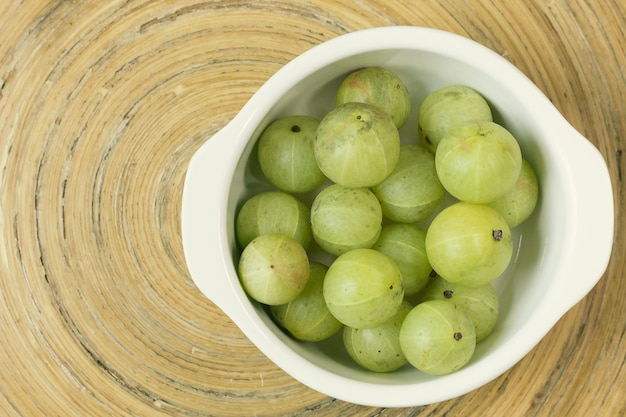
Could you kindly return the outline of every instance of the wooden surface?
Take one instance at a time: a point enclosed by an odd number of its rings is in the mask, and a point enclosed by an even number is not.
[[[6,0],[0,1],[0,415],[7,416],[482,416],[626,416],[626,306],[623,164],[626,141],[626,6],[622,0],[449,1],[429,2],[382,0],[339,2],[331,0],[286,1]],[[376,409],[333,400],[298,383],[265,358],[222,313],[196,290],[185,267],[180,234],[181,191],[187,164],[200,145],[226,124],[265,81],[288,61],[313,46],[344,33],[382,25],[417,25],[444,29],[474,39],[503,55],[530,77],[576,128],[593,142],[604,155],[612,176],[617,218],[613,256],[607,272],[589,295],[569,312],[533,351],[508,372],[477,391],[447,402],[410,409]]]

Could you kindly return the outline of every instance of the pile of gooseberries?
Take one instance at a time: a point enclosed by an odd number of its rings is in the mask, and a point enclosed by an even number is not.
[[[513,257],[512,229],[527,220],[536,208],[539,188],[535,171],[523,156],[517,139],[503,126],[494,122],[490,105],[476,89],[461,85],[445,86],[429,93],[419,105],[417,127],[413,137],[401,140],[399,130],[410,118],[411,98],[405,83],[393,71],[380,67],[366,67],[349,73],[337,88],[334,106],[320,120],[307,115],[285,115],[270,123],[259,136],[254,157],[270,189],[248,197],[240,206],[235,217],[236,240],[241,250],[237,264],[240,281],[249,298],[264,305],[272,319],[293,338],[307,342],[319,342],[341,332],[344,348],[355,363],[372,372],[390,372],[409,365],[432,375],[445,375],[460,369],[469,362],[477,345],[492,333],[499,314],[499,300],[492,282],[504,273]],[[310,255],[324,252],[326,263]],[[308,203],[302,198],[312,195]]]

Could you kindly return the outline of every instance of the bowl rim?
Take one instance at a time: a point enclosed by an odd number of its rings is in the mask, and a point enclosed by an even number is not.
[[[236,174],[236,166],[250,139],[272,106],[302,79],[342,59],[382,50],[413,50],[431,53],[466,62],[485,70],[494,77],[511,77],[525,100],[535,104],[543,119],[555,125],[554,132],[571,134],[580,146],[579,153],[595,150],[590,157],[595,158],[595,166],[602,167],[598,158],[606,165],[599,152],[562,117],[542,92],[522,73],[502,56],[482,45],[465,37],[438,29],[410,26],[388,26],[361,30],[342,35],[322,43],[299,55],[276,72],[250,99],[232,121],[199,149],[190,162],[183,193],[182,226],[183,246],[188,268],[194,282],[203,293],[229,316],[255,345],[269,358],[289,374],[306,385],[329,396],[364,405],[389,407],[416,406],[447,400],[469,392],[496,378],[516,363],[534,347],[569,308],[582,298],[600,278],[608,263],[611,248],[606,242],[610,232],[612,243],[613,223],[612,193],[607,172],[601,171],[598,176],[603,184],[598,191],[604,203],[610,202],[610,210],[604,210],[602,244],[598,251],[601,255],[593,267],[592,277],[584,288],[564,302],[554,307],[539,303],[535,316],[545,318],[538,322],[529,321],[517,333],[526,332],[533,336],[506,342],[507,349],[500,349],[487,367],[483,366],[478,378],[472,372],[477,365],[472,365],[444,378],[432,378],[426,390],[418,384],[398,385],[385,385],[353,380],[331,372],[307,360],[286,346],[283,340],[267,330],[267,323],[261,319],[239,285],[232,277],[236,272],[233,264],[221,255],[230,254],[229,230],[227,226],[228,210],[228,198],[214,205],[214,218],[202,220],[200,225],[196,224],[200,212],[189,207],[197,202],[193,195],[207,186],[198,179],[199,165],[206,165],[211,153],[225,155],[217,166],[224,171],[213,181],[217,195],[229,195],[231,182]],[[226,271],[226,275],[231,277],[227,284],[229,293],[224,300],[216,299],[214,283],[207,283],[211,275],[207,269],[204,251],[213,248],[222,252],[211,268]],[[209,228],[208,222],[219,222],[214,243],[196,246],[198,239],[208,240],[198,235]],[[562,249],[565,256],[575,250],[567,245]],[[609,183],[610,200],[607,196],[606,181]],[[222,139],[228,136],[238,138],[230,141]],[[573,213],[574,218],[582,213]]]

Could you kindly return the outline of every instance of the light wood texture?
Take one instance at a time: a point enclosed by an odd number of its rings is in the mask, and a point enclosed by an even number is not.
[[[117,0],[3,0],[0,4],[0,410],[2,416],[444,416],[626,416],[626,286],[624,221],[623,148],[626,144],[626,6],[622,0],[447,1],[431,2],[380,0],[341,2],[330,0],[281,1]],[[195,288],[185,267],[180,234],[180,200],[187,163],[201,144],[226,124],[265,81],[293,57],[324,41],[355,30],[384,25],[413,25],[439,28],[467,36],[502,54],[531,78],[577,129],[592,141],[606,158],[612,176],[617,220],[613,256],[606,274],[589,295],[564,316],[542,342],[515,367],[479,390],[447,402],[409,409],[376,409],[333,400],[298,383],[273,364],[251,344],[231,321]]]

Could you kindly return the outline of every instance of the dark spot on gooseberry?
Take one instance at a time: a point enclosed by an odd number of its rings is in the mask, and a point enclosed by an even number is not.
[[[274,265],[272,264],[270,264],[270,268],[273,269],[274,269]]]
[[[356,118],[357,120],[361,120],[362,116],[361,115],[357,115]]]
[[[437,273],[435,270],[431,270],[430,274],[429,275],[430,278],[434,278],[437,277],[438,274]]]
[[[389,289],[392,290],[393,289],[393,285],[390,285]]]
[[[502,239],[503,235],[503,231],[501,230],[494,230],[492,231],[492,235],[494,239],[494,240],[499,241]]]
[[[294,125],[291,127],[291,131],[293,132],[297,132],[296,133],[301,131],[301,130],[300,126],[296,125]]]
[[[453,297],[454,291],[452,290],[444,290],[443,293],[444,298],[449,299]]]
[[[432,142],[427,134],[426,136],[425,134],[424,138],[425,142],[429,145],[432,145]]]
[[[458,341],[460,341],[462,338],[462,333],[458,332],[454,334],[454,339]]]

